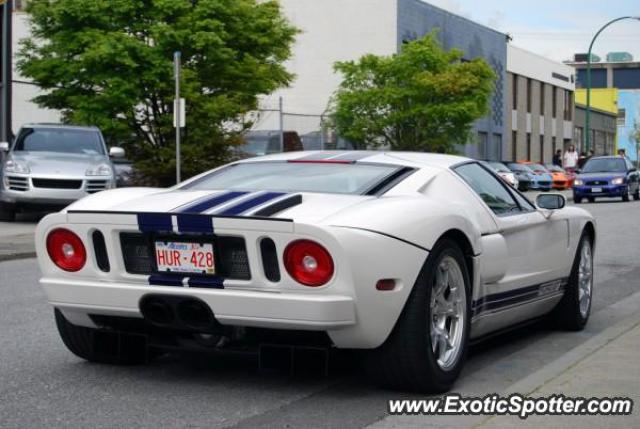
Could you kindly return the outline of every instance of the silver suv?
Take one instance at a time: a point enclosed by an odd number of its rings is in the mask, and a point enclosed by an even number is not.
[[[59,209],[87,195],[115,187],[116,180],[113,166],[110,157],[124,157],[124,149],[114,147],[108,152],[102,135],[99,128],[48,124],[27,124],[20,129],[11,146],[7,143],[0,143],[0,151],[7,152],[4,160],[0,166],[0,220],[13,221],[17,211],[29,209]]]

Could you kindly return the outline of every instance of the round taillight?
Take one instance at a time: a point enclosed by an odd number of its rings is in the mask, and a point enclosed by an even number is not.
[[[76,272],[83,268],[86,262],[86,250],[80,238],[74,233],[65,229],[56,229],[49,233],[46,243],[47,251],[54,264],[63,270],[71,272]]]
[[[321,286],[325,284],[332,278],[334,271],[334,266],[332,258],[328,251],[324,247],[319,244],[309,240],[298,240],[289,244],[286,248],[284,254],[284,264],[287,271],[292,278],[301,284],[312,287]]]

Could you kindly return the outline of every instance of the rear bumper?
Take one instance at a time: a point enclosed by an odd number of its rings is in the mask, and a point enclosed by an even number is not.
[[[356,318],[353,297],[333,295],[260,292],[230,289],[218,290],[111,283],[84,281],[73,281],[48,278],[42,278],[41,282],[51,305],[64,311],[142,318],[138,303],[144,296],[150,294],[158,294],[191,297],[201,299],[211,308],[217,321],[224,325],[260,327],[279,329],[319,330],[332,330],[356,324]]]

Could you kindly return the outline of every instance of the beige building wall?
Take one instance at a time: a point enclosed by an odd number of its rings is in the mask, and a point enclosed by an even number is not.
[[[507,141],[506,160],[527,160],[538,162],[551,163],[556,148],[562,148],[565,140],[570,140],[573,134],[572,111],[570,119],[565,120],[564,111],[564,101],[565,93],[569,92],[572,101],[575,88],[573,81],[573,69],[563,64],[557,63],[537,55],[508,45],[508,93],[507,100],[511,114],[511,120],[508,125],[509,129],[505,131]],[[514,79],[516,79],[516,106],[513,102]],[[554,105],[557,113],[553,115]],[[527,90],[529,81],[530,91]]]

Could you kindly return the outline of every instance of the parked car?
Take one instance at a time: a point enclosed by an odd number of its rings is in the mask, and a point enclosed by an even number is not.
[[[539,178],[532,170],[525,165],[514,162],[508,162],[503,163],[515,174],[519,184],[518,190],[523,191],[527,191],[531,189],[539,189],[539,186],[537,182]]]
[[[508,168],[503,163],[496,161],[485,161],[485,164],[495,171],[505,182],[516,189],[520,188],[519,187],[519,182],[517,178],[515,173]]]
[[[59,209],[87,195],[115,187],[115,174],[110,157],[124,157],[124,150],[114,147],[108,152],[102,135],[97,127],[84,127],[53,124],[27,124],[20,129],[12,145],[1,143],[0,149],[8,153],[0,169],[1,178],[0,185],[0,220],[13,221],[17,211],[32,209]]]
[[[536,177],[531,189],[535,189],[543,191],[550,191],[552,188],[553,179],[551,174],[543,165],[535,163],[528,161],[519,161],[519,163],[525,165],[532,170]]]
[[[551,173],[553,180],[553,188],[562,190],[569,189],[573,186],[573,182],[575,178],[575,174],[568,172],[561,167],[553,164],[545,164],[546,169]]]
[[[640,200],[640,176],[636,169],[627,158],[617,156],[603,156],[590,158],[576,176],[574,183],[573,190],[574,201],[577,205],[585,198],[590,202],[594,202],[596,198],[605,197],[621,197],[624,202],[629,201],[629,195],[633,196],[634,200]]]
[[[61,338],[71,352],[89,361],[120,364],[141,363],[155,355],[147,350],[186,347],[212,351],[257,350],[263,343],[302,347],[361,349],[369,375],[389,387],[420,391],[444,391],[450,389],[462,369],[471,341],[546,316],[556,328],[578,330],[586,325],[591,307],[595,222],[587,210],[566,206],[562,194],[540,194],[536,207],[478,161],[450,155],[400,152],[317,151],[280,154],[237,162],[203,174],[170,189],[122,188],[82,199],[61,212],[47,216],[38,225],[35,236],[42,285],[52,306]]]
[[[238,159],[274,154],[284,152],[300,151],[304,149],[301,138],[296,131],[285,131],[283,137],[283,143],[281,139],[280,131],[276,130],[267,130],[263,131],[249,131],[243,136],[244,143],[232,149]]]

